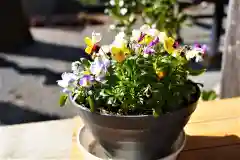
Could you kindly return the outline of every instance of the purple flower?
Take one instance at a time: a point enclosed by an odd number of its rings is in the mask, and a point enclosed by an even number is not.
[[[149,46],[148,46],[144,48],[144,53],[147,54],[152,54],[156,51],[154,49]]]
[[[141,33],[141,34],[138,40],[138,42],[141,42],[145,36],[146,34],[142,32]]]
[[[204,53],[206,53],[208,49],[208,46],[204,44],[204,46],[203,44],[201,48],[203,49]]]
[[[151,47],[157,44],[158,42],[159,44],[159,37],[156,37],[153,41],[152,40],[148,46],[149,47]]]
[[[159,39],[157,36],[153,41],[152,40],[148,46],[144,48],[144,53],[148,54],[152,54],[156,51],[151,47],[154,47],[158,42],[159,44]]]
[[[92,86],[94,82],[94,77],[91,75],[85,75],[80,79],[79,84],[82,86],[88,88]]]
[[[205,45],[201,45],[197,43],[194,44],[194,49],[197,50],[201,51],[203,55],[204,54],[207,52],[208,48],[208,46],[204,44]]]
[[[73,82],[77,80],[77,76],[75,74],[71,73],[65,73],[67,72],[63,73],[61,77],[62,77],[62,80],[59,80],[57,81],[58,85],[64,88],[67,88],[71,86]]]

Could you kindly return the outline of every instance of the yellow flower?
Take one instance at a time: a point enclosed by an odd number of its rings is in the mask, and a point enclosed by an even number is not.
[[[170,54],[172,54],[173,53],[175,49],[174,46],[175,40],[173,38],[169,37],[165,37],[164,39],[164,43],[163,46],[164,44],[164,49]]]
[[[144,44],[148,45],[150,42],[154,40],[154,38],[153,37],[149,35],[145,35],[142,41],[138,43],[140,44]]]
[[[157,71],[156,73],[158,78],[161,79],[165,76],[165,72],[161,71]]]
[[[117,62],[121,62],[125,60],[126,56],[125,55],[124,50],[120,49],[122,48],[112,47],[111,50],[112,56]]]
[[[86,53],[91,54],[99,48],[96,44],[101,41],[101,37],[100,33],[97,33],[93,32],[92,34],[92,38],[87,37],[86,36],[84,40],[87,46],[85,50]]]
[[[92,74],[88,71],[83,71],[83,74],[85,75],[89,75]]]

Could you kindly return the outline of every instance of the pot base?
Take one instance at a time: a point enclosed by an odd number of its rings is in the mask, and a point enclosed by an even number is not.
[[[109,160],[111,159],[108,155],[106,151],[101,146],[94,138],[90,131],[84,126],[82,126],[79,131],[78,134],[77,139],[77,143],[81,152],[82,154],[83,152],[83,160]],[[172,153],[166,157],[164,157],[158,160],[176,160],[179,154],[183,149],[185,145],[186,141],[186,136],[184,131],[182,131],[179,136],[175,143],[173,145],[172,149]]]

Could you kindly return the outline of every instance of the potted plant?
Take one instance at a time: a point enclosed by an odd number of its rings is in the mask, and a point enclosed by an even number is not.
[[[189,64],[193,61],[201,61],[205,51],[199,46],[181,46],[172,38],[165,33],[151,27],[147,25],[143,25],[139,30],[133,30],[130,37],[121,32],[116,37],[112,44],[103,46],[100,45],[101,35],[98,33],[93,33],[92,38],[86,37],[85,41],[87,45],[86,52],[92,57],[89,59],[82,58],[78,61],[72,63],[72,73],[63,73],[62,78],[58,83],[63,89],[63,93],[60,99],[60,104],[64,105],[67,99],[70,99],[73,104],[79,108],[81,117],[87,126],[104,149],[113,157],[125,159],[150,160],[160,158],[168,155],[171,151],[171,147],[188,121],[196,107],[200,94],[199,84],[188,79],[189,74],[195,76],[204,72],[204,69],[198,70],[191,69]],[[128,150],[132,155],[125,154]]]

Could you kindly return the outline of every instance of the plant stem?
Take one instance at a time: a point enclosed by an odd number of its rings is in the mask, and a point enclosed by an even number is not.
[[[95,110],[94,102],[91,96],[88,96],[87,99],[89,103],[91,113],[92,112],[96,111]]]

